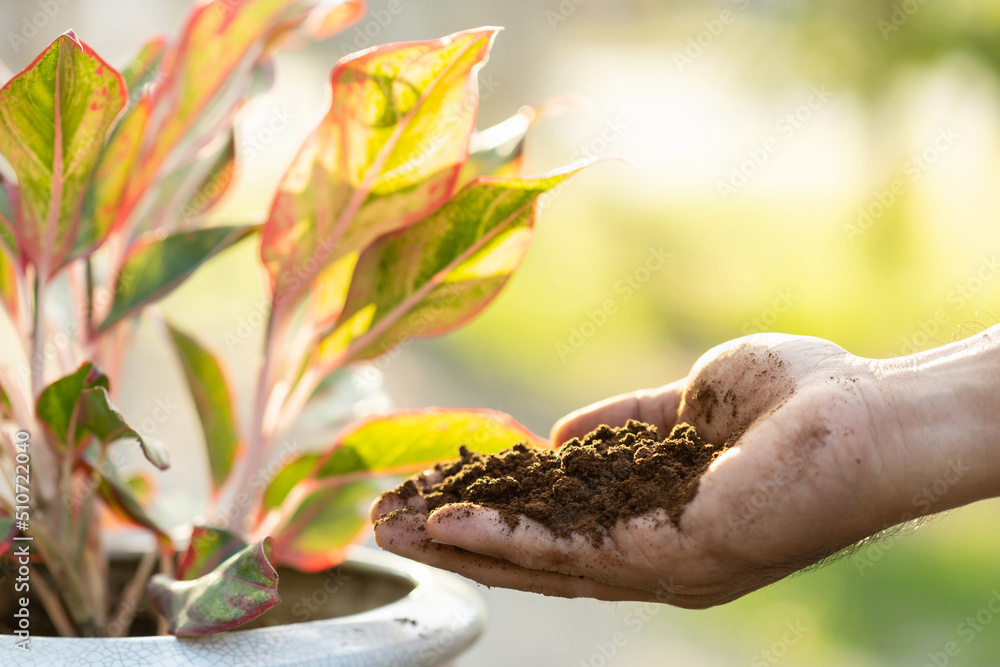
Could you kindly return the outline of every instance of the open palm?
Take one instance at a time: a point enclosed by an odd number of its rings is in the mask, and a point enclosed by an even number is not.
[[[721,345],[700,358],[686,378],[657,389],[616,397],[566,416],[552,431],[556,445],[604,424],[619,426],[632,418],[653,424],[664,434],[680,421],[694,424],[705,441],[730,445],[703,476],[698,491],[675,527],[662,510],[617,523],[600,545],[580,534],[561,539],[526,517],[512,530],[495,510],[463,504],[446,505],[429,514],[419,491],[436,481],[433,471],[416,477],[408,498],[394,491],[383,495],[372,508],[377,543],[386,550],[465,575],[484,584],[568,597],[585,596],[609,600],[656,600],[684,607],[700,608],[726,602],[777,580],[899,520],[882,500],[899,482],[883,459],[894,441],[880,433],[889,411],[876,379],[875,362],[855,357],[833,343],[815,338],[760,334]],[[417,511],[387,514],[408,506]]]

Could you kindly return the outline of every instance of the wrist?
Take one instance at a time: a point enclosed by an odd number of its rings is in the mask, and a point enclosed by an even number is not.
[[[1000,327],[995,327],[971,338],[911,356],[874,362],[874,371],[890,414],[881,440],[886,454],[894,459],[890,463],[901,475],[893,485],[899,493],[895,503],[902,521],[950,509],[976,501],[1000,495]]]

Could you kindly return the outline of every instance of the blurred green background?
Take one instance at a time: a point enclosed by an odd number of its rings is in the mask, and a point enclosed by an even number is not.
[[[683,375],[702,352],[725,340],[761,330],[829,337],[858,355],[890,357],[930,348],[994,324],[1000,316],[998,195],[1000,180],[1000,4],[994,0],[801,1],[525,0],[398,0],[372,1],[365,21],[341,35],[278,59],[276,88],[253,104],[244,118],[244,139],[258,144],[222,217],[248,220],[266,208],[277,179],[323,108],[326,74],[338,57],[357,48],[397,40],[426,39],[482,24],[506,26],[484,71],[480,127],[500,121],[523,105],[570,92],[588,101],[580,111],[542,121],[531,134],[528,159],[535,172],[587,156],[622,156],[590,169],[548,199],[529,258],[500,301],[469,328],[443,339],[414,343],[380,366],[395,406],[461,405],[502,409],[543,434],[565,412],[616,393],[657,386]],[[987,606],[1000,596],[1000,512],[994,501],[963,509],[814,572],[797,576],[721,608],[698,612],[639,605],[556,600],[507,591],[486,591],[494,618],[485,637],[459,665],[1000,665],[1000,622]],[[130,3],[69,0],[26,43],[10,40],[42,6],[35,0],[3,2],[0,57],[16,71],[57,35],[70,27],[113,63],[122,64],[153,31],[176,31],[187,2]],[[259,330],[234,347],[226,342],[256,311],[262,294],[249,245],[222,257],[166,303],[166,311],[229,356],[237,385],[249,385]],[[172,381],[168,363],[148,346],[134,354],[129,368],[153,385]],[[179,443],[197,439],[190,424],[164,427]],[[137,391],[130,409],[149,410],[156,391]],[[263,132],[276,112],[293,119],[279,134]],[[172,473],[178,498],[191,492],[182,469]]]

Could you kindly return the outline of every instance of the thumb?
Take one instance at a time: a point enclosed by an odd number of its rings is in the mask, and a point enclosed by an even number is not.
[[[636,419],[654,425],[664,437],[676,423],[681,397],[687,385],[686,377],[657,389],[638,391],[619,395],[593,404],[575,411],[558,420],[551,430],[551,438],[553,446],[560,446],[566,441],[575,437],[581,437],[603,424],[615,427],[624,426],[629,419]]]

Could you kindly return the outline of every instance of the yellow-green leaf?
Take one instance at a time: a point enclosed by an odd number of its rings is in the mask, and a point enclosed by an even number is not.
[[[497,29],[486,28],[459,33],[434,41],[383,46],[341,59],[331,74],[332,101],[328,113],[307,140],[281,184],[262,235],[261,253],[272,279],[275,301],[284,309],[291,308],[317,275],[333,262],[361,250],[379,236],[422,219],[451,198],[461,167],[465,163],[478,105],[477,72],[486,59]]]
[[[439,335],[468,322],[495,298],[522,261],[532,238],[537,197],[583,168],[579,165],[544,177],[527,179],[477,179],[425,220],[385,236],[367,248],[358,261],[341,317],[316,350],[312,364],[321,369],[336,367],[349,360],[358,360],[377,356],[412,338]]]

